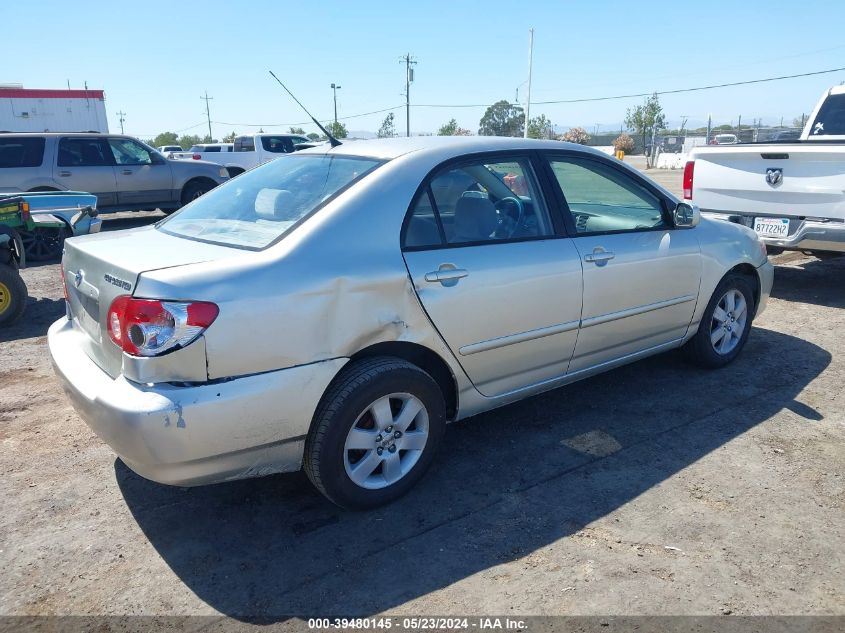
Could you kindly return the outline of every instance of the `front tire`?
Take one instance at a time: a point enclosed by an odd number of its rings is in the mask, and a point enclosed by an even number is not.
[[[195,181],[187,184],[183,189],[181,197],[181,202],[182,206],[186,205],[196,199],[200,197],[212,189],[215,186],[201,181]]]
[[[24,311],[28,295],[27,287],[17,270],[11,266],[0,264],[0,327],[12,324],[20,318]]]
[[[367,509],[390,503],[410,490],[424,474],[431,462],[445,430],[446,407],[440,388],[431,376],[417,366],[397,358],[377,357],[354,362],[344,368],[330,386],[317,409],[305,446],[304,470],[315,487],[335,504],[348,509]]]
[[[722,367],[734,361],[744,346],[749,335],[756,306],[751,282],[747,276],[730,272],[718,285],[705,310],[697,332],[694,337],[687,342],[685,349],[690,359],[698,365],[708,368],[717,368]]]

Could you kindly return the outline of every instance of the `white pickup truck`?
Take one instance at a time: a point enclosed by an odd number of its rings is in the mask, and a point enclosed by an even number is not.
[[[799,139],[793,141],[698,147],[693,150],[685,167],[683,180],[684,198],[693,202],[704,214],[750,226],[769,247],[769,251],[794,250],[816,253],[845,252],[845,86],[837,86],[826,91],[812,113]]]
[[[196,147],[187,152],[175,153],[171,157],[181,160],[202,160],[215,163],[226,167],[231,178],[256,166],[277,158],[281,155],[308,147],[313,147],[314,143],[304,136],[293,134],[276,134],[262,133],[259,134],[235,137],[231,149],[223,144],[218,144],[214,147]]]

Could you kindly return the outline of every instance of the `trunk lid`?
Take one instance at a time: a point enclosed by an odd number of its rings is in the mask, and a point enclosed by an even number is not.
[[[62,266],[68,298],[68,312],[74,326],[85,333],[85,352],[100,368],[114,378],[122,372],[122,352],[109,337],[106,320],[109,307],[116,296],[133,294],[142,273],[154,270],[237,256],[244,252],[238,249],[199,242],[166,234],[151,226],[66,239]],[[186,297],[154,297],[162,299],[183,299]]]
[[[845,220],[845,145],[788,144],[778,143],[727,147],[709,147],[696,149],[690,157],[695,160],[693,200],[702,210],[789,217],[821,218]],[[769,170],[779,171],[781,175],[767,178]]]

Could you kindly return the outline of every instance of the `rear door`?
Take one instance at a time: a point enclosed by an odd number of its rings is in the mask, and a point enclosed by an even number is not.
[[[69,136],[59,138],[56,165],[54,169],[54,180],[69,190],[88,192],[96,195],[99,208],[117,205],[117,184],[113,159],[106,138],[98,136]]]
[[[153,209],[155,205],[173,201],[172,175],[170,165],[143,145],[132,139],[121,137],[108,138],[109,149],[116,165],[116,175],[118,187],[118,200],[121,205],[132,206],[142,204],[151,204]]]
[[[572,153],[547,155],[550,174],[559,187],[565,221],[583,264],[583,307],[579,337],[569,372],[579,371],[679,340],[686,334],[698,298],[701,262],[699,243],[694,229],[675,229],[670,220],[666,199],[643,179],[608,160]]]
[[[570,238],[559,237],[541,193],[529,155],[492,155],[445,166],[426,181],[420,189],[406,219],[402,240],[405,260],[424,309],[476,387],[484,396],[495,396],[565,375],[574,349],[581,310],[581,262]]]

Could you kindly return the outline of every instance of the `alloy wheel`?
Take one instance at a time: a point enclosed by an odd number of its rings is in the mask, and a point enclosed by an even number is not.
[[[744,296],[739,290],[732,288],[725,293],[715,307],[711,321],[710,332],[710,341],[713,348],[719,355],[726,355],[730,353],[737,347],[744,333],[748,317],[748,305]]]

